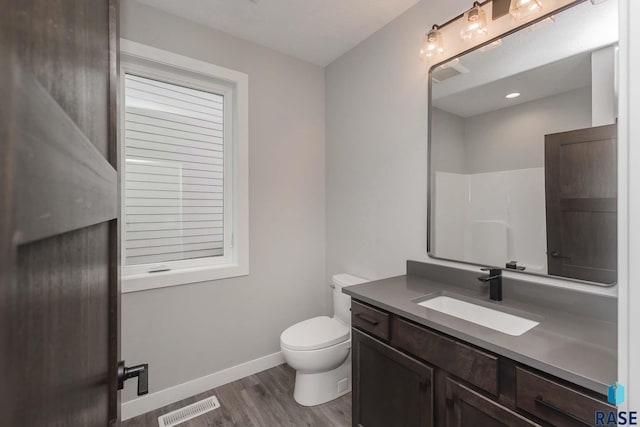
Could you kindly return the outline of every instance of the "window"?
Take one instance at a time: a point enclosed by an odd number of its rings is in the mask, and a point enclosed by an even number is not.
[[[248,274],[247,113],[246,101],[247,75],[146,46],[123,40],[121,44],[121,174],[122,189],[121,242],[124,292],[231,277]]]

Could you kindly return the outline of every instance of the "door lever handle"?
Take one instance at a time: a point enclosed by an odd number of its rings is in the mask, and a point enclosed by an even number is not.
[[[570,259],[570,257],[564,256],[558,251],[556,250],[557,251],[552,251],[550,255],[554,258],[566,259]]]
[[[144,395],[148,393],[148,373],[149,371],[148,364],[143,364],[130,367],[126,367],[124,361],[120,361],[118,364],[118,390],[123,389],[125,380],[136,377],[138,378],[137,391],[138,396]]]

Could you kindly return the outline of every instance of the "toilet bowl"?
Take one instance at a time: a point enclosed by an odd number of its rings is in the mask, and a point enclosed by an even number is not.
[[[294,400],[304,406],[315,406],[335,399],[351,391],[351,343],[350,320],[350,297],[342,293],[343,287],[366,282],[367,280],[345,274],[333,276],[332,280],[334,309],[334,317],[320,316],[305,320],[286,329],[281,335],[281,349],[285,360],[296,372],[294,391]]]

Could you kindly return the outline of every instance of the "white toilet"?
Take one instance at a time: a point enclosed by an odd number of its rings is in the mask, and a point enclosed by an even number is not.
[[[350,297],[342,292],[343,287],[367,282],[367,280],[346,274],[339,274],[332,277],[334,317],[321,316],[302,321],[286,329],[281,335],[281,349],[286,362],[296,371],[294,398],[302,406],[312,406],[322,404],[337,398],[351,391],[351,336]]]

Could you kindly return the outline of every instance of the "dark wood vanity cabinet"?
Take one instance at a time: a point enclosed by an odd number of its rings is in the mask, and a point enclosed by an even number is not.
[[[616,409],[607,403],[602,396],[537,371],[506,358],[491,353],[426,327],[358,301],[352,301],[353,427],[426,427],[515,427],[546,426],[569,427],[594,425],[596,411],[611,411]]]
[[[371,427],[408,426],[416,426],[433,427],[433,372],[432,368],[373,338],[354,330],[352,335],[353,379],[358,385],[353,392],[353,425]]]
[[[448,427],[522,427],[539,426],[537,422],[532,421],[474,390],[451,378],[447,378],[445,391],[446,399],[446,412],[444,425]]]
[[[369,306],[353,301],[351,308],[352,326],[361,329],[374,336],[382,339],[388,341],[390,332],[389,323],[389,314]]]

